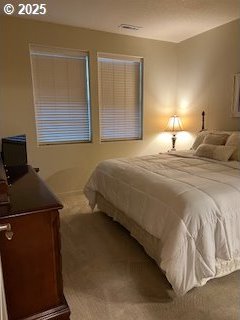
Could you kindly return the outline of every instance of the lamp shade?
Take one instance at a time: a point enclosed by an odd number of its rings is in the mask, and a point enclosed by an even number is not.
[[[167,127],[165,131],[175,132],[179,131],[183,131],[183,128],[181,120],[182,119],[178,118],[180,117],[175,115],[171,117],[170,116]]]

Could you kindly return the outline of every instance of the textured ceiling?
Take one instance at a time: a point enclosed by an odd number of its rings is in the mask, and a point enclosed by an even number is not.
[[[113,0],[61,0],[23,1],[9,0],[10,3],[17,5],[20,3],[47,3],[47,14],[44,16],[32,16],[29,18],[63,24],[110,32],[130,35],[147,38],[175,42],[179,42],[208,30],[236,19],[240,17],[240,0],[121,0],[117,1]],[[124,30],[119,28],[119,24],[129,24],[142,27],[139,31]],[[7,1],[0,0],[1,5]]]

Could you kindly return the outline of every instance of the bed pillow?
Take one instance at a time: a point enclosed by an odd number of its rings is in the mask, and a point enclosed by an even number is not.
[[[233,153],[230,159],[230,160],[239,161],[240,161],[240,132],[233,132],[229,137],[226,143],[226,146],[235,146],[236,148],[236,149]]]
[[[203,141],[203,144],[220,145],[225,145],[226,142],[229,136],[229,134],[225,133],[208,133],[205,137]]]
[[[216,145],[210,144],[201,144],[194,153],[195,156],[203,157],[216,160],[223,161],[228,161],[232,155],[236,148],[235,146]]]
[[[200,144],[202,144],[204,139],[209,133],[209,131],[202,131],[198,133],[193,144],[191,148],[192,150],[196,150]]]

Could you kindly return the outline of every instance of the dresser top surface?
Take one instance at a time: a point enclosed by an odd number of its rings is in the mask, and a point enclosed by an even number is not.
[[[7,174],[9,177],[9,194],[10,206],[8,211],[4,213],[0,214],[0,219],[10,217],[16,216],[22,214],[27,214],[41,212],[46,210],[57,209],[62,209],[62,204],[48,188],[45,182],[43,181],[32,167],[25,165],[27,166],[9,167],[7,169]]]

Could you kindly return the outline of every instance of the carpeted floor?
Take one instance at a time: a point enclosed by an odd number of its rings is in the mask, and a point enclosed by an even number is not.
[[[203,287],[194,289],[182,297],[176,297],[164,275],[153,261],[147,256],[142,248],[129,234],[125,229],[101,212],[92,213],[84,196],[75,194],[61,197],[65,207],[61,214],[62,251],[64,287],[66,298],[72,311],[71,320],[240,320],[240,271],[222,278],[212,280]]]

